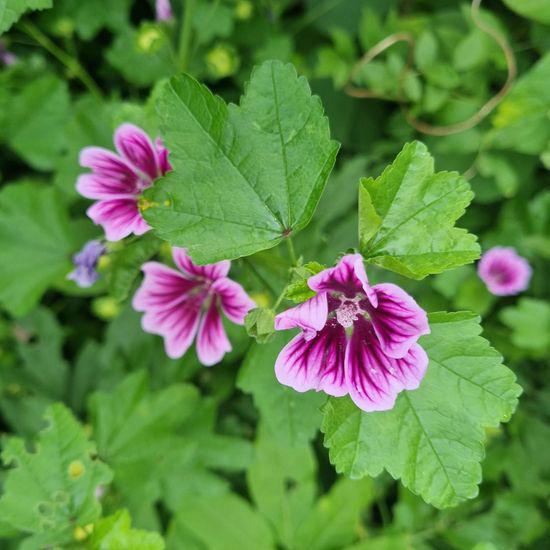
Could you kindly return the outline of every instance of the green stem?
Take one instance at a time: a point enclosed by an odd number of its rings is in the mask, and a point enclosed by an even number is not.
[[[290,236],[286,238],[288,252],[290,257],[291,262],[293,267],[297,266],[297,259],[294,247],[293,242]]]
[[[93,79],[76,58],[70,55],[58,46],[32,23],[27,21],[21,21],[18,26],[24,32],[32,38],[53,56],[69,69],[84,85],[93,96],[98,100],[102,100],[103,96],[101,90]]]
[[[181,30],[179,39],[178,62],[179,66],[182,71],[186,70],[190,59],[190,55],[192,34],[192,20],[195,7],[195,0],[186,0],[184,14],[183,12],[182,19]]]

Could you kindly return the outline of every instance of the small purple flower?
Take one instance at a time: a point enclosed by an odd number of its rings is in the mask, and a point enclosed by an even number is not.
[[[100,256],[104,254],[106,250],[105,246],[98,239],[87,242],[80,252],[73,256],[73,262],[75,269],[67,275],[67,279],[73,280],[80,288],[87,288],[93,285],[99,277],[99,275],[96,269]]]
[[[335,396],[349,395],[358,407],[366,411],[379,411],[391,409],[399,392],[405,389],[410,390],[418,387],[427,369],[428,359],[424,349],[416,343],[420,336],[430,332],[426,314],[410,295],[394,284],[387,283],[369,286],[361,254],[345,255],[337,266],[327,269],[308,279],[308,286],[318,294],[307,301],[276,316],[275,321],[276,330],[299,328],[303,331],[292,339],[279,354],[274,368],[279,382],[301,392],[313,389]]]
[[[197,355],[203,365],[210,366],[221,361],[224,355],[232,349],[223,327],[220,309],[230,321],[242,325],[246,315],[255,305],[241,286],[227,277],[232,262],[226,261],[200,266],[194,264],[184,249],[173,247],[172,251],[174,261],[179,271],[157,262],[146,262],[142,267],[145,277],[133,300],[133,308],[146,314],[142,317],[142,327],[147,332],[163,336],[167,355],[172,358],[179,358],[188,350],[197,334]]]
[[[8,66],[12,65],[17,62],[18,58],[15,54],[6,49],[4,42],[0,41],[0,60],[4,65]]]
[[[478,275],[485,283],[488,289],[492,294],[502,296],[517,294],[527,289],[532,274],[532,270],[527,260],[517,254],[514,248],[510,247],[494,247],[484,253],[478,264]]]
[[[172,19],[173,15],[172,9],[171,5],[170,0],[156,0],[156,21],[167,21]]]
[[[125,123],[118,127],[114,136],[114,142],[119,155],[100,147],[87,147],[82,150],[80,156],[80,166],[91,168],[93,172],[79,176],[77,183],[77,191],[85,197],[98,200],[86,212],[96,225],[102,225],[108,241],[118,241],[131,234],[142,235],[150,229],[140,213],[138,203],[142,191],[153,184],[154,180],[172,169],[168,161],[168,153],[158,138],[154,144],[143,130],[131,124]]]

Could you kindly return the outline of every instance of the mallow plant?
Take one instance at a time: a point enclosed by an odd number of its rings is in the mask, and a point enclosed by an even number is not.
[[[383,469],[435,507],[451,507],[477,495],[486,430],[510,419],[521,391],[512,373],[482,335],[478,316],[468,312],[427,312],[415,297],[393,282],[391,272],[418,280],[471,263],[481,256],[476,236],[455,225],[473,198],[469,183],[456,172],[436,172],[433,158],[422,142],[409,142],[377,178],[365,174],[355,187],[359,197],[358,245],[352,241],[330,265],[321,265],[305,248],[296,252],[292,239],[311,222],[339,152],[321,103],[292,65],[268,60],[254,69],[238,105],[225,102],[188,74],[179,74],[163,84],[155,97],[161,135],[152,137],[135,125],[124,123],[113,133],[114,150],[86,147],[79,156],[84,171],[75,184],[80,195],[95,201],[86,211],[91,221],[102,228],[107,245],[89,243],[75,259],[76,268],[68,276],[84,286],[96,279],[89,272],[98,256],[113,243],[131,237],[136,248],[147,233],[170,245],[172,254],[163,261],[146,261],[140,267],[144,277],[132,298],[132,307],[142,314],[142,329],[163,338],[166,355],[175,359],[191,353],[216,376],[223,367],[218,364],[233,347],[222,320],[246,326],[254,347],[268,346],[276,351],[266,376],[297,392],[291,401],[302,415],[310,413],[314,393],[317,413],[300,421],[320,426],[333,468],[353,478],[378,475]],[[277,247],[287,267],[276,271],[281,291],[273,307],[260,307],[230,273],[232,263]],[[508,251],[495,251],[480,262],[480,274],[487,283],[492,276],[511,289],[509,270],[522,269],[520,290],[527,279],[528,265]],[[266,390],[245,381],[242,387],[254,396]],[[518,264],[495,274],[495,268],[508,260]],[[268,368],[250,363],[246,370]],[[380,283],[372,284],[371,272]]]
[[[536,187],[541,166],[549,164],[547,120],[550,66],[544,32],[550,20],[547,11],[506,0],[511,12],[501,20],[474,1],[469,11],[446,2],[422,2],[422,12],[407,3],[309,0],[59,1],[43,0],[0,0],[0,63],[0,140],[8,147],[0,162],[0,425],[0,442],[0,547],[11,549],[160,550],[511,550],[544,547],[548,485],[548,388],[542,361],[550,347],[550,311],[544,277],[548,251],[550,194]],[[481,108],[472,125],[454,124]],[[494,100],[489,95],[500,86],[505,67],[510,75]]]

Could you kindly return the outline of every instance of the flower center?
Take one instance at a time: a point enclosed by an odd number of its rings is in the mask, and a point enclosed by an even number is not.
[[[363,312],[358,303],[361,298],[357,297],[351,299],[344,297],[340,297],[341,303],[336,310],[336,318],[339,324],[345,328],[351,327],[358,317],[358,315],[362,314]]]

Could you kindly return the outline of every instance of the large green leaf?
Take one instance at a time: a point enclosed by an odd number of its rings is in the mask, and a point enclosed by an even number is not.
[[[413,142],[406,145],[390,166],[377,178],[364,178],[361,182],[359,194],[359,224],[361,249],[367,261],[409,277],[417,279],[471,262],[479,257],[480,250],[475,237],[463,229],[455,228],[454,223],[462,214],[472,199],[473,194],[467,181],[455,172],[434,172],[434,160],[423,143]]]
[[[500,313],[500,318],[512,331],[511,339],[513,344],[519,348],[524,349],[539,355],[544,356],[550,347],[550,305],[547,301],[530,298],[521,298],[516,306],[511,306],[503,309]]]
[[[8,30],[26,11],[33,10],[39,10],[51,8],[53,0],[0,0],[0,34],[1,34]]]
[[[521,153],[535,155],[541,153],[547,148],[550,137],[550,128],[548,124],[548,113],[550,109],[550,90],[547,84],[550,77],[550,53],[546,53],[543,57],[518,79],[511,91],[499,105],[492,118],[494,129],[487,134],[487,141],[496,148],[511,149]]]
[[[115,471],[115,484],[125,497],[126,502],[134,515],[133,508],[150,503],[160,497],[160,483],[166,469],[175,468],[180,457],[186,460],[191,450],[187,441],[176,432],[197,406],[198,402],[198,393],[193,386],[180,384],[173,385],[157,392],[150,392],[146,375],[141,371],[129,376],[110,392],[98,392],[91,397],[90,404],[91,418],[99,454]]]
[[[290,338],[287,334],[277,333],[273,339],[268,344],[253,344],[245,359],[240,371],[237,384],[240,389],[252,395],[256,406],[259,410],[265,427],[269,432],[270,436],[289,446],[300,446],[309,441],[315,436],[321,421],[320,407],[327,397],[322,393],[309,392],[304,394],[299,394],[289,387],[281,385],[276,379],[274,369],[275,362],[278,354]]]
[[[67,121],[70,113],[70,98],[67,83],[53,75],[49,74],[33,79],[22,87],[12,91],[4,105],[5,110],[3,114],[4,124],[0,131],[12,149],[34,168],[41,170],[51,170],[55,164],[66,144],[65,135],[61,130]]]
[[[454,314],[440,313],[430,315],[431,334],[422,338],[421,343],[427,352],[430,360],[426,376],[418,390],[400,394],[393,410],[367,414],[360,410],[347,398],[336,399],[331,398],[325,407],[322,430],[325,434],[325,444],[330,450],[330,457],[337,470],[356,479],[365,475],[378,475],[384,468],[395,478],[400,478],[405,486],[437,507],[452,506],[477,495],[481,474],[480,462],[484,455],[484,428],[497,426],[501,422],[508,420],[515,408],[521,389],[515,382],[515,375],[501,363],[502,358],[479,334],[481,330],[475,315],[463,312]]]
[[[58,278],[69,272],[70,266],[70,254],[76,250],[75,238],[66,209],[56,190],[51,187],[34,185],[29,182],[5,186],[0,192],[0,302],[12,315],[23,315],[32,309],[47,288]]]
[[[159,236],[174,245],[186,247],[196,262],[204,263],[247,255],[276,245],[286,236],[305,227],[313,214],[335,160],[338,144],[330,139],[329,128],[319,98],[312,96],[306,78],[298,78],[294,67],[270,60],[255,69],[239,106],[227,104],[187,74],[172,78],[160,94],[157,110],[162,120],[161,133],[171,154],[169,158],[175,170],[145,192],[146,204],[144,215]]]
[[[95,446],[87,438],[83,429],[64,405],[56,404],[47,410],[46,418],[50,425],[39,434],[35,452],[29,452],[26,448],[25,441],[19,438],[8,438],[3,445],[2,459],[6,466],[14,466],[7,475],[0,500],[0,516],[3,521],[22,533],[32,536],[26,542],[24,549],[36,549],[71,542],[75,526],[85,526],[99,517],[101,510],[95,491],[98,486],[110,482],[112,475],[110,470],[96,458]]]

